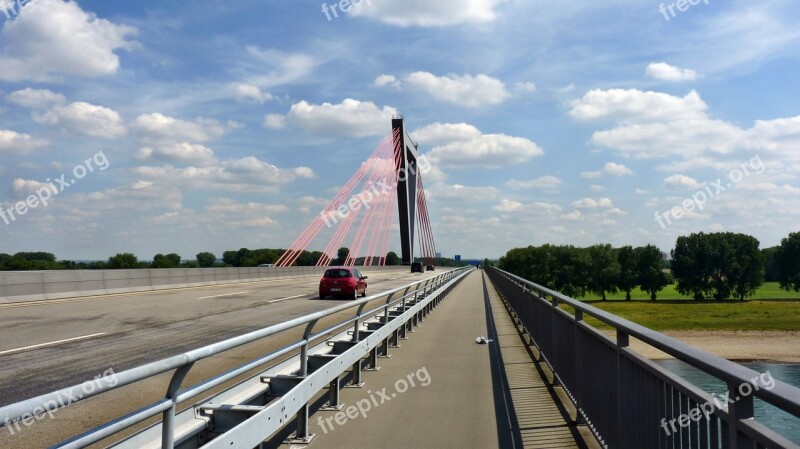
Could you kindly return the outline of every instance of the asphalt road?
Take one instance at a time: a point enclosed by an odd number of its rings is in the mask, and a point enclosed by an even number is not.
[[[339,304],[335,299],[320,300],[317,296],[318,278],[305,277],[295,279],[182,289],[166,291],[113,295],[0,306],[0,363],[3,375],[0,381],[0,404],[5,405],[89,380],[111,368],[117,372],[262,328]],[[373,272],[362,270],[369,278],[369,292],[373,294],[440,273],[412,274],[405,271]]]

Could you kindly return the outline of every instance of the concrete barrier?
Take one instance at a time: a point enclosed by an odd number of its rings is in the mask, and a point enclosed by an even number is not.
[[[238,268],[156,269],[95,270],[40,271],[17,272],[0,272],[0,303],[12,303],[70,298],[77,297],[203,286],[286,279],[301,277],[319,277],[326,267],[274,267],[268,268],[242,267]],[[364,272],[389,271],[407,271],[409,267],[397,266],[359,268]]]

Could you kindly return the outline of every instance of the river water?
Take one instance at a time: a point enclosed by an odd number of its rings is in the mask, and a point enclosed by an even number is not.
[[[800,444],[800,419],[784,412],[756,398],[754,405],[756,420],[769,427],[795,443]],[[671,359],[656,361],[659,365],[680,376],[708,393],[720,395],[726,392],[727,388],[724,383],[680,361]],[[741,364],[760,373],[770,373],[773,378],[794,386],[800,388],[800,364],[782,364],[759,362],[747,362]]]

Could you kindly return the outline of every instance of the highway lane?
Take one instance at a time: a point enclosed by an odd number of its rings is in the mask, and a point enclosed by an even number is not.
[[[318,278],[305,277],[296,279],[94,297],[42,302],[33,304],[0,306],[0,363],[3,373],[0,383],[0,403],[5,405],[87,380],[111,368],[117,372],[330,307],[338,302],[331,299],[319,300],[317,296]],[[412,274],[405,271],[372,272],[364,270],[369,279],[369,293],[376,293],[440,273]]]

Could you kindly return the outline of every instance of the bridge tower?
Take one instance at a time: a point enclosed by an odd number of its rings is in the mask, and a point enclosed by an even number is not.
[[[398,115],[392,118],[392,126],[395,146],[394,150],[397,172],[397,197],[401,245],[401,259],[403,265],[410,265],[414,260],[414,250],[415,222],[417,212],[416,208],[418,199],[417,184],[418,171],[417,158],[418,154],[417,146],[405,132],[403,117]]]

